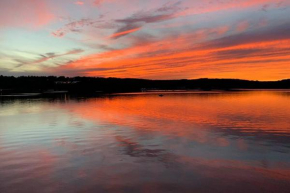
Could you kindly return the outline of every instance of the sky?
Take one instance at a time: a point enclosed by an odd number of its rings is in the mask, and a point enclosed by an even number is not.
[[[290,0],[0,0],[0,75],[19,76],[28,75],[83,76],[133,78],[160,79],[230,78],[254,80],[277,80],[290,78]]]

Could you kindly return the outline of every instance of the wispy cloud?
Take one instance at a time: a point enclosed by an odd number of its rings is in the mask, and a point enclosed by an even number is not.
[[[112,36],[111,34],[111,38],[119,38],[130,34],[135,32],[139,30],[147,24],[160,22],[169,20],[175,18],[178,11],[183,10],[183,9],[179,7],[181,3],[182,2],[177,2],[175,3],[167,3],[161,7],[154,10],[144,11],[143,11],[136,13],[129,17],[123,19],[119,19],[115,20],[116,23],[121,24],[121,27],[118,29],[116,31]]]
[[[124,36],[126,36],[128,34],[133,33],[141,29],[141,27],[137,27],[137,28],[130,29],[126,31],[122,30],[124,29],[120,30],[120,32],[116,32],[116,33],[110,36],[110,38],[118,38]]]
[[[67,52],[62,54],[58,54],[53,52],[51,52],[44,54],[39,54],[37,59],[30,61],[32,60],[27,61],[27,59],[15,59],[19,64],[18,63],[18,67],[20,67],[24,65],[30,65],[42,63],[52,59],[69,55],[71,55],[79,54],[85,51],[81,49],[72,49],[74,50],[67,51]]]
[[[73,32],[74,33],[78,33],[82,31],[84,27],[96,27],[96,24],[100,22],[99,20],[85,19],[80,19],[82,20],[72,21],[68,23],[63,27],[51,33],[53,36],[58,37],[62,37],[69,33]]]

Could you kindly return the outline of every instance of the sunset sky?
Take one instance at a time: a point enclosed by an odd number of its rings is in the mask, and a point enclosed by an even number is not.
[[[167,79],[224,78],[237,78],[255,80],[274,80],[290,78],[290,0],[0,0],[0,75],[49,75],[114,77],[129,78]]]

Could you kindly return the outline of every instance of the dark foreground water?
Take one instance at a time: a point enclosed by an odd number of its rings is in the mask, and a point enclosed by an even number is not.
[[[163,192],[228,193],[232,192],[261,193],[274,192],[281,193],[290,191],[290,93],[278,91],[273,92],[265,91],[252,92],[248,91],[231,93],[192,93],[166,94],[160,98],[157,93],[108,96],[97,98],[70,99],[66,96],[58,99],[0,99],[0,193],[49,193],[60,192],[64,193],[85,192],[93,193],[106,192],[142,192],[146,193]]]

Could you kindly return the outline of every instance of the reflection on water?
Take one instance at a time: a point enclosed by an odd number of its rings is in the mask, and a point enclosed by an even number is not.
[[[157,93],[145,94],[133,94],[104,96],[100,98],[69,99],[68,97],[59,99],[13,99],[0,101],[0,192],[134,192],[264,192],[288,192],[290,187],[290,95],[286,92],[274,92],[266,91],[252,92],[203,93],[168,93],[160,98]]]

